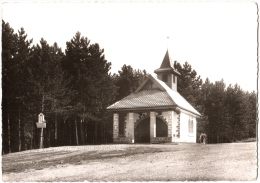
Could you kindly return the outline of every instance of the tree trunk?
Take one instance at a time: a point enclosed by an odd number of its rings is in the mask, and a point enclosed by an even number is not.
[[[33,139],[34,135],[34,131],[32,127],[32,129],[31,142],[31,147],[29,148],[33,149],[33,141],[34,137]]]
[[[214,137],[212,132],[211,137],[211,143],[214,143],[213,138]]]
[[[97,122],[95,122],[95,144],[97,144]]]
[[[21,119],[20,115],[21,111],[20,113],[20,103],[19,101],[18,112],[18,150],[20,153],[21,149],[21,120],[20,117]]]
[[[78,138],[78,134],[77,121],[75,117],[75,129],[76,141],[76,145],[79,145]]]
[[[104,134],[105,136],[104,131],[104,124],[103,123],[99,124],[101,125],[100,130],[101,139],[101,143],[104,143]]]
[[[35,123],[33,122],[32,125],[31,139],[31,149],[33,149],[33,145],[34,135],[34,128],[33,128]],[[31,120],[33,121],[35,120]]]
[[[106,135],[107,137],[106,132],[106,123],[104,123],[103,128],[104,133],[103,131],[104,135],[104,143],[107,143],[107,139]]]
[[[63,144],[64,138],[64,134],[65,136],[64,131],[65,133],[64,127],[65,129],[64,125],[65,127],[64,123],[65,122],[61,123],[60,127],[61,131],[61,137],[59,141],[59,145],[65,145]]]
[[[84,132],[84,123],[83,125],[84,122],[81,118],[80,126],[80,130],[81,134],[80,132],[81,138],[81,142],[84,146],[85,145],[85,141]]]
[[[86,122],[85,123],[84,129],[85,133],[85,139],[87,145],[88,142],[88,131],[87,133],[88,125],[88,121]]]
[[[39,146],[38,141],[38,129],[35,124],[35,122],[33,122],[33,130],[34,134],[33,139],[33,149],[38,148],[38,144]],[[37,113],[36,115],[36,119],[39,119],[37,117]]]
[[[25,150],[25,138],[24,131],[25,133],[25,127],[24,120],[22,120],[21,125],[21,149],[22,151]],[[27,150],[29,148],[27,147],[26,147]]]
[[[11,142],[10,138],[11,140],[10,135],[11,137],[10,132],[10,125],[9,112],[9,108],[8,110],[8,152],[11,153]]]
[[[72,140],[71,131],[72,133],[71,127],[71,123],[72,122],[68,121],[69,131],[69,145],[72,145]]]
[[[235,124],[232,131],[232,139],[231,137],[232,141],[233,143],[234,141],[234,136],[236,125],[237,124]]]
[[[52,138],[51,137],[52,137],[52,130],[51,130],[52,128],[51,128],[51,125],[49,125],[49,127],[48,128],[46,128],[46,131],[47,131],[47,129],[48,129],[48,139],[47,139],[47,146],[50,147],[52,145],[51,140]],[[52,118],[53,119],[53,118]],[[51,124],[51,123],[50,124]]]
[[[55,138],[54,136],[54,143],[56,147],[57,145],[57,113],[55,113],[55,127],[54,131],[55,135],[54,133]]]

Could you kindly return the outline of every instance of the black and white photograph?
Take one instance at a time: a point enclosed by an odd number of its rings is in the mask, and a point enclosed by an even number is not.
[[[256,182],[258,178],[258,90],[259,14],[259,6],[256,1],[214,0],[145,0],[141,1],[105,0],[58,1],[44,0],[39,1],[25,0],[1,0],[2,31],[1,42],[1,133],[1,182],[130,182],[237,181],[249,181]]]

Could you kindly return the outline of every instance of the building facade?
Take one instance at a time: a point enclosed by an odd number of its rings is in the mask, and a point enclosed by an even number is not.
[[[177,91],[177,80],[180,73],[174,69],[173,64],[167,51],[160,68],[153,71],[157,74],[157,78],[149,75],[147,79],[139,86],[135,92],[106,108],[113,113],[113,143],[153,143],[176,142],[191,142],[196,143],[196,139],[197,123],[196,118],[200,117],[200,113],[189,104]]]

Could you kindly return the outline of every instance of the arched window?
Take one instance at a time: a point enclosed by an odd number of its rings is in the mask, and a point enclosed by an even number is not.
[[[190,134],[193,134],[193,120],[191,119],[189,119],[188,125],[188,129]]]

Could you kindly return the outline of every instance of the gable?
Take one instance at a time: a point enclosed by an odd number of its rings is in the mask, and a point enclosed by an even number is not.
[[[162,91],[166,91],[164,87],[160,85],[162,84],[158,83],[158,81],[150,75],[148,75],[148,76],[144,82],[137,88],[135,92],[139,92],[145,90],[156,89]]]
[[[160,88],[150,80],[148,80],[138,92],[145,90],[156,90],[154,89],[160,90]]]

